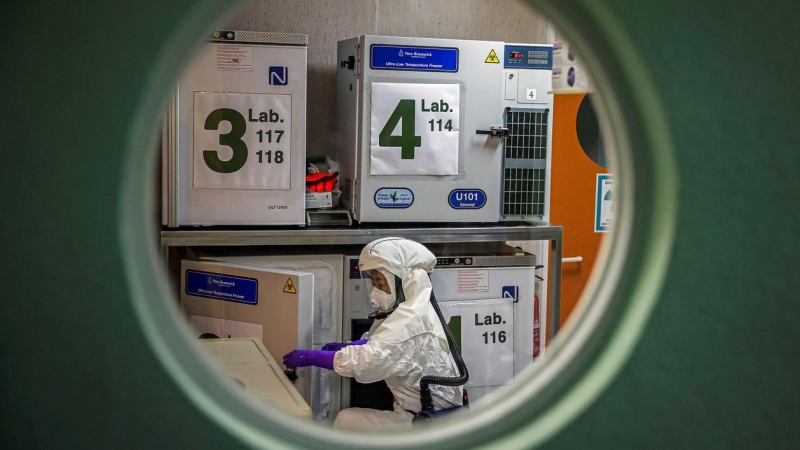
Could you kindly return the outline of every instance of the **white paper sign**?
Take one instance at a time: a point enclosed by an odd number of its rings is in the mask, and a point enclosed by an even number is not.
[[[371,130],[370,175],[458,175],[460,85],[456,84],[371,83]]]
[[[253,46],[217,45],[217,71],[253,71]]]
[[[440,301],[439,305],[451,331],[460,336],[462,356],[469,370],[469,381],[466,386],[495,386],[508,383],[513,379],[514,355],[513,303],[509,300],[497,299],[457,301]],[[460,331],[455,329],[460,321]],[[454,322],[453,317],[461,318]]]
[[[457,291],[459,294],[466,293],[472,293],[489,292],[489,270],[483,269],[459,269],[457,275]]]
[[[195,92],[193,110],[194,114],[193,131],[193,187],[219,189],[257,189],[286,190],[290,189],[291,156],[290,152],[291,120],[291,95]]]

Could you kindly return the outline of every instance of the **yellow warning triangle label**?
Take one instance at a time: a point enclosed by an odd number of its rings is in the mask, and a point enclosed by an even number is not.
[[[498,63],[500,62],[498,57],[494,49],[492,49],[487,57],[485,61],[485,63]]]
[[[284,294],[285,293],[289,293],[296,294],[297,292],[293,282],[291,278],[289,278],[286,283],[283,289]]]

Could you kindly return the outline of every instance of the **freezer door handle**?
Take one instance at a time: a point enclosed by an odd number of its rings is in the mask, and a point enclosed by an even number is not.
[[[510,133],[508,128],[500,126],[491,126],[489,130],[476,130],[476,134],[481,135],[489,135],[492,137],[502,137],[500,138],[508,137]]]

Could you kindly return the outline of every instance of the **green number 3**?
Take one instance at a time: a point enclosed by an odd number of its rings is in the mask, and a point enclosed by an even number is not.
[[[401,147],[401,159],[414,159],[414,153],[416,148],[421,146],[421,137],[415,134],[415,100],[411,99],[405,99],[399,101],[398,105],[392,113],[379,135],[379,147]],[[401,136],[392,135],[392,133],[402,119]]]
[[[241,139],[246,131],[246,122],[242,114],[235,110],[227,108],[221,108],[215,110],[209,114],[205,121],[204,128],[207,130],[218,130],[219,125],[223,120],[231,123],[231,132],[219,135],[219,144],[231,148],[233,155],[229,161],[222,161],[215,150],[203,150],[203,158],[207,166],[212,170],[219,173],[232,173],[241,169],[246,162],[248,154],[248,150],[245,142]]]

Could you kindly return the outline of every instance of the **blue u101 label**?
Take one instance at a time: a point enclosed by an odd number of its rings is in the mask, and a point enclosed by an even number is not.
[[[455,209],[479,209],[486,205],[486,196],[485,192],[479,189],[457,189],[450,192],[448,200],[450,206]]]
[[[408,208],[413,204],[414,198],[413,192],[409,189],[405,188],[382,188],[375,192],[374,198],[375,204],[380,208]]]
[[[455,48],[400,46],[372,44],[371,49],[370,65],[371,69],[388,70],[424,71],[439,72],[458,72],[459,49]]]
[[[249,304],[254,305],[258,303],[258,283],[256,279],[238,277],[199,271],[187,270],[185,286],[186,294],[191,295]]]

